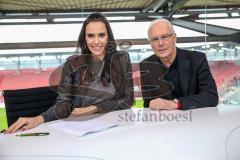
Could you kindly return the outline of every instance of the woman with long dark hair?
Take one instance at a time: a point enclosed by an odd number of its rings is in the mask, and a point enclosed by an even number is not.
[[[6,133],[13,133],[19,130],[26,130],[37,126],[42,123],[54,120],[66,118],[70,116],[78,116],[89,115],[97,113],[104,113],[116,110],[127,109],[132,106],[134,98],[133,91],[132,70],[128,53],[116,50],[116,46],[113,34],[109,23],[105,16],[99,13],[93,13],[87,17],[83,24],[78,40],[76,52],[74,56],[69,57],[62,67],[61,80],[58,89],[58,97],[54,106],[53,106],[45,112],[38,116],[29,118],[26,117],[18,119],[14,124],[10,126]]]

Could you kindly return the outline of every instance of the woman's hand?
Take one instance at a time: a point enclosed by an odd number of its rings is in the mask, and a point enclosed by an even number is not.
[[[21,117],[13,124],[4,132],[7,133],[14,133],[19,130],[22,131],[30,129],[36,127],[42,123],[44,122],[44,120],[42,116],[38,116],[36,117],[31,117],[27,118],[25,117]]]
[[[74,109],[71,114],[70,116],[74,117],[78,117],[83,116],[91,115],[98,112],[98,110],[97,106],[93,105],[90,106],[81,108],[74,108]]]

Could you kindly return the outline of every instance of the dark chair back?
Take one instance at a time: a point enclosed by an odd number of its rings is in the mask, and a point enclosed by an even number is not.
[[[33,88],[14,90],[5,90],[4,89],[3,94],[5,105],[7,118],[8,126],[9,126],[15,122],[19,117],[31,117],[36,116],[42,113],[51,107],[55,102],[58,94],[57,93],[57,86],[50,86],[45,87]]]

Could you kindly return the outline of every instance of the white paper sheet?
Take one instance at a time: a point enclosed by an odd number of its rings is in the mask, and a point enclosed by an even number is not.
[[[118,126],[117,124],[106,122],[101,121],[97,120],[77,121],[66,121],[60,120],[55,123],[51,124],[48,125],[51,127],[57,129],[70,134],[72,135],[79,136],[83,136],[88,134],[102,131],[106,129]]]

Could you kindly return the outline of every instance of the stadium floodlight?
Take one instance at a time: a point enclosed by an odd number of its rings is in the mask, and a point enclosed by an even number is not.
[[[45,19],[2,19],[1,18],[0,23],[15,23],[13,22],[18,23],[27,22],[25,23],[30,22],[47,22],[47,20]]]

